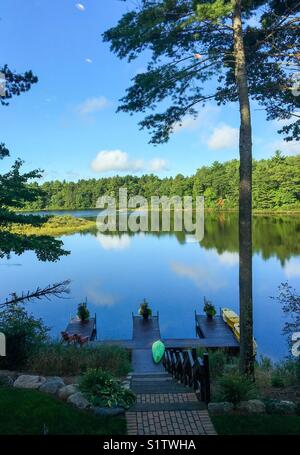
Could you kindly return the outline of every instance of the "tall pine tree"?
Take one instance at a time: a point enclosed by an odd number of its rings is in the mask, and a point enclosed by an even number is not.
[[[300,135],[300,124],[295,109],[299,100],[299,92],[293,89],[295,82],[292,72],[299,68],[299,17],[299,1],[265,0],[141,0],[138,6],[124,15],[117,25],[104,33],[104,40],[110,42],[111,48],[120,58],[135,59],[144,51],[150,51],[151,55],[146,72],[135,76],[126,96],[121,100],[120,111],[132,113],[153,110],[139,124],[152,132],[151,143],[165,143],[174,129],[187,115],[195,116],[208,100],[215,100],[218,104],[236,103],[240,113],[240,132],[239,149],[240,157],[239,214],[240,272],[239,276],[241,333],[240,354],[240,370],[242,374],[254,376],[252,291],[252,141],[250,99],[256,100],[266,111],[268,119],[292,119],[283,129],[287,140],[298,139]],[[158,108],[162,102],[169,105],[162,113]]]

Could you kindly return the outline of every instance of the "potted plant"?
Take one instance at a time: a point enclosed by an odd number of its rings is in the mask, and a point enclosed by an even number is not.
[[[144,300],[140,305],[139,312],[138,312],[146,321],[152,314],[152,310],[149,306],[149,305],[145,298]]]
[[[213,318],[216,314],[216,310],[213,304],[204,297],[204,312],[205,312],[208,319],[213,319]]]
[[[90,316],[89,310],[87,308],[87,304],[85,303],[81,303],[78,305],[77,314],[78,319],[82,322],[86,322],[89,320]]]

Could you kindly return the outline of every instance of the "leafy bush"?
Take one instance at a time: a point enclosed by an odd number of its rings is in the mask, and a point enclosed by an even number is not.
[[[0,357],[0,364],[1,368],[14,369],[19,369],[24,367],[30,358],[38,348],[48,340],[48,336],[49,328],[45,326],[41,319],[36,319],[26,311],[23,305],[19,304],[9,304],[5,310],[0,312],[0,331],[4,333],[6,337],[6,357]]]
[[[257,363],[257,367],[262,370],[266,372],[270,372],[273,368],[273,365],[272,360],[268,357],[262,355],[261,354],[260,359]]]
[[[130,362],[130,357],[129,352],[122,348],[117,346],[86,346],[82,347],[62,345],[61,343],[52,343],[40,347],[40,349],[31,356],[28,362],[31,371],[44,375],[48,375],[69,376],[81,374],[91,368],[95,368],[100,367],[105,370],[116,376],[124,376],[129,372],[131,367]]]
[[[236,406],[240,401],[248,400],[257,397],[257,391],[253,382],[246,377],[242,376],[235,372],[231,372],[229,373],[225,373],[219,380],[217,386],[217,401],[227,401],[232,403]]]
[[[271,380],[273,386],[273,380],[275,377],[275,384],[281,382],[282,385],[278,387],[290,386],[299,384],[299,360],[293,359],[288,359],[275,364]]]
[[[130,390],[123,388],[120,383],[111,375],[101,369],[89,369],[82,377],[79,386],[80,389],[87,399],[93,406],[108,407],[122,407],[127,409],[135,402],[135,394]]]
[[[285,384],[283,378],[278,374],[274,373],[271,377],[271,383],[272,387],[279,388],[284,388]]]
[[[224,351],[220,350],[215,350],[217,351],[213,351],[209,352],[209,359],[210,375],[212,379],[214,379],[223,375],[225,368],[226,364],[228,364],[229,360],[228,356]]]

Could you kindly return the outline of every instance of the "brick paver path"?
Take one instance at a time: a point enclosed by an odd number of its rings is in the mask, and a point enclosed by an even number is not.
[[[207,411],[205,410],[197,410],[187,411],[181,410],[177,411],[169,411],[127,412],[126,415],[128,435],[215,435],[216,433]]]
[[[173,380],[169,374],[165,373],[155,374],[151,373],[145,374],[133,374],[130,380],[130,388],[137,394],[137,400],[135,405],[126,413],[127,427],[128,435],[215,435],[216,433],[206,408],[205,405],[198,400],[196,394],[192,392],[190,388],[187,388]]]

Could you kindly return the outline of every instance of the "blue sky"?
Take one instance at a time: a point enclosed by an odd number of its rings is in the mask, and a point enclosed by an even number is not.
[[[236,104],[220,108],[212,104],[201,110],[198,120],[185,119],[182,128],[177,128],[169,143],[155,147],[148,144],[149,136],[146,131],[139,131],[138,122],[140,115],[132,116],[123,113],[115,114],[118,103],[133,76],[145,68],[146,60],[144,55],[130,64],[119,60],[109,50],[109,46],[101,40],[102,32],[114,25],[121,16],[134,2],[122,2],[118,0],[82,0],[79,7],[76,0],[10,0],[0,5],[0,16],[1,64],[7,63],[11,68],[21,72],[31,68],[39,78],[39,82],[27,93],[17,98],[13,98],[9,107],[0,109],[1,139],[11,150],[11,159],[3,161],[1,165],[7,168],[16,157],[22,157],[26,162],[25,169],[36,167],[45,169],[45,180],[59,179],[76,180],[81,178],[109,176],[116,174],[154,172],[161,176],[194,173],[199,166],[209,164],[216,160],[223,161],[238,157],[237,134],[239,118]],[[285,144],[276,132],[278,125],[265,121],[265,113],[253,105],[254,158],[270,157],[278,147],[286,154],[295,154],[297,150],[296,144]]]

